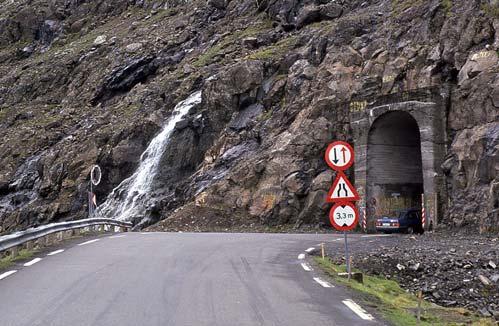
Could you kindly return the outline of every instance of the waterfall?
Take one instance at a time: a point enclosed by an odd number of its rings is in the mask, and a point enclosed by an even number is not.
[[[177,104],[162,131],[156,136],[152,140],[141,156],[139,165],[136,171],[131,176],[120,183],[109,195],[104,203],[100,205],[97,211],[98,215],[124,221],[128,221],[140,216],[144,215],[147,202],[153,181],[158,171],[160,160],[176,124],[185,116],[194,105],[201,103],[201,90],[192,94],[186,99]]]

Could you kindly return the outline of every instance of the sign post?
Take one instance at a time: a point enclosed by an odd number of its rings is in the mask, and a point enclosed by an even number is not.
[[[351,277],[351,271],[347,232],[355,228],[358,222],[359,214],[354,202],[360,200],[359,194],[347,178],[343,171],[352,166],[354,162],[354,153],[353,149],[348,143],[341,141],[336,141],[328,145],[325,155],[326,162],[333,170],[337,171],[337,176],[327,196],[326,201],[331,202],[336,204],[330,209],[329,217],[331,225],[336,229],[344,232],[345,246],[345,256],[348,279],[349,281]]]
[[[348,232],[344,231],[345,249],[346,268],[347,269],[348,279],[349,281],[351,278],[351,270],[349,253],[348,248],[347,233]]]

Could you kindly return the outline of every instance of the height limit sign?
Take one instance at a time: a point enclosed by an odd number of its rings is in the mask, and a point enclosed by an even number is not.
[[[345,253],[347,270],[349,280],[351,275],[350,266],[350,260],[348,251],[347,232],[355,228],[358,222],[359,214],[354,202],[360,199],[358,193],[346,176],[344,171],[352,166],[354,162],[354,151],[351,145],[343,141],[336,141],[328,145],[325,155],[325,160],[330,167],[337,172],[336,178],[327,196],[326,201],[334,203],[334,206],[330,209],[329,217],[331,225],[336,229],[344,232],[345,244]]]

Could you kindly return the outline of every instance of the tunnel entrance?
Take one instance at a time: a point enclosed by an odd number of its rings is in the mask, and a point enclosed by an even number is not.
[[[445,215],[447,199],[445,180],[441,167],[446,154],[446,107],[448,92],[438,87],[431,87],[352,101],[348,102],[350,125],[352,130],[355,155],[354,174],[354,182],[361,198],[357,204],[367,232],[376,232],[375,221],[378,216],[392,209],[411,207],[419,209],[425,206],[425,229],[438,225],[440,217]],[[422,203],[422,194],[424,194],[424,203]]]
[[[367,197],[371,201],[366,205],[370,206],[373,216],[394,216],[394,212],[401,209],[416,208],[421,208],[421,195],[424,191],[423,166],[422,162],[420,130],[417,122],[409,113],[402,111],[392,111],[379,116],[374,122],[369,130],[367,146]]]

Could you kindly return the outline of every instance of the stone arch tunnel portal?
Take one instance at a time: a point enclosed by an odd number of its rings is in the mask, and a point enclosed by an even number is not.
[[[424,203],[426,215],[425,229],[437,225],[440,217],[445,214],[447,197],[443,173],[441,168],[446,152],[446,119],[445,102],[440,89],[421,89],[401,94],[382,96],[367,101],[350,103],[350,125],[353,132],[353,141],[355,154],[354,175],[355,186],[361,198],[358,205],[367,218],[366,226],[369,232],[374,232],[376,218],[398,209],[422,207],[422,194],[424,194]]]

